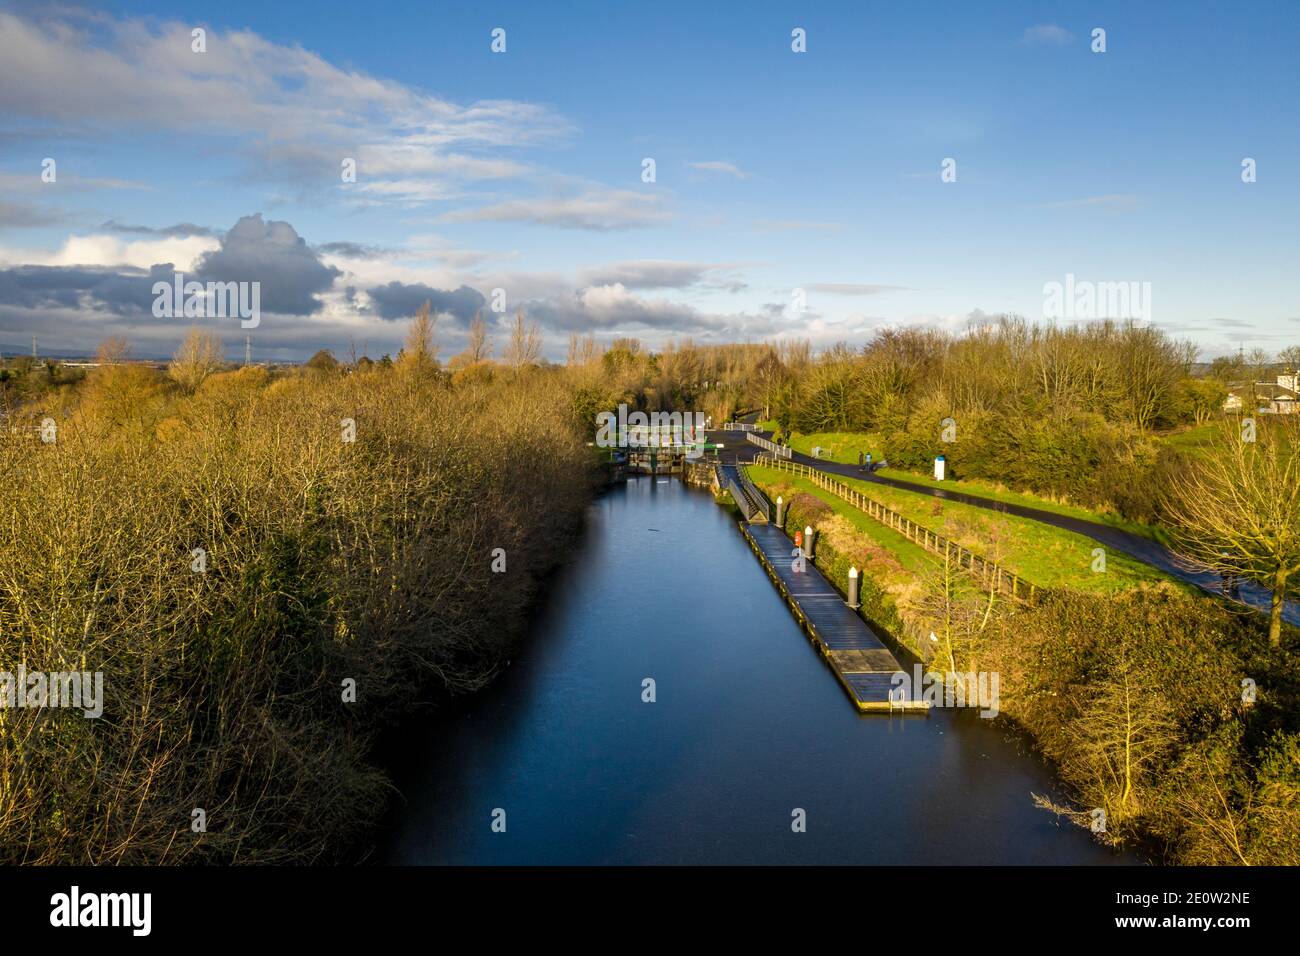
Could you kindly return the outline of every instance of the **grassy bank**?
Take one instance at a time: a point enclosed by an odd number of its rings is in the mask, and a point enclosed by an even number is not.
[[[922,526],[951,539],[1041,587],[1068,586],[1088,591],[1107,592],[1131,587],[1138,583],[1168,580],[1162,572],[1118,552],[1108,552],[1104,572],[1094,572],[1094,552],[1099,543],[1084,536],[1027,519],[902,491],[875,483],[841,477],[837,479]],[[804,490],[846,512],[861,513],[841,499],[790,473],[768,468],[752,468],[751,473],[773,500],[784,486]],[[880,525],[864,514],[862,520]]]
[[[935,480],[930,473],[891,468],[885,468],[877,472],[882,476],[925,486],[949,488],[998,501],[1019,505],[1119,528],[1149,539],[1167,543],[1168,535],[1160,526],[1126,519],[1112,510],[1087,508],[1065,499],[1014,490],[998,482],[974,479],[955,479]],[[884,437],[876,433],[825,432],[790,436],[789,445],[803,454],[812,455],[812,448],[821,448],[824,460],[857,465],[859,452],[870,453],[876,462],[887,459]],[[1177,438],[1171,438],[1168,443],[1173,447],[1183,447]]]
[[[1001,716],[1023,729],[1055,767],[1072,800],[1063,806],[1037,796],[1043,810],[1090,828],[1097,809],[1106,812],[1106,831],[1096,838],[1115,845],[1144,844],[1167,862],[1186,864],[1300,864],[1300,684],[1294,628],[1281,650],[1269,649],[1262,617],[1234,614],[1217,602],[1162,581],[1136,579],[1119,589],[1085,590],[1064,581],[1031,608],[999,599],[992,604],[966,581],[945,581],[938,559],[809,482],[772,469],[750,469],[754,481],[769,495],[782,494],[788,503],[788,527],[813,526],[819,530],[817,565],[841,584],[851,563],[862,570],[863,616],[943,671],[950,649],[958,670],[999,673]]]

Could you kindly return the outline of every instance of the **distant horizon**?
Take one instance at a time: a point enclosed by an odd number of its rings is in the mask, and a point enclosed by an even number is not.
[[[808,339],[815,349],[865,343],[879,328],[922,327],[955,332],[1005,313],[1036,323],[1082,317],[1117,286],[1136,317],[1198,347],[1202,359],[1300,345],[1300,279],[1290,259],[1300,180],[1293,38],[1300,33],[1300,7],[1260,3],[1247,14],[1206,3],[1180,4],[1177,16],[1121,4],[1009,3],[991,9],[941,2],[926,15],[833,2],[810,12],[762,1],[735,12],[670,2],[651,11],[575,1],[562,19],[523,4],[489,8],[402,0],[367,14],[375,28],[240,0],[222,5],[142,0],[46,10],[0,1],[0,340],[47,337],[71,355],[121,335],[143,354],[169,355],[191,324],[151,312],[152,288],[177,277],[259,285],[262,298],[253,351],[273,361],[302,361],[318,349],[396,354],[408,316],[431,300],[445,356],[462,348],[472,316],[483,312],[500,344],[517,309],[539,325],[545,357],[561,361],[569,333],[705,343]],[[245,329],[224,319],[208,326],[241,353]],[[1089,286],[1083,316],[1048,290]]]

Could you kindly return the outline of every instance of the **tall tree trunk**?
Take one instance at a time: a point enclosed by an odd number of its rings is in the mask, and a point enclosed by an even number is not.
[[[1269,637],[1270,646],[1279,647],[1281,642],[1281,628],[1288,572],[1286,568],[1279,568],[1275,572],[1270,610]]]

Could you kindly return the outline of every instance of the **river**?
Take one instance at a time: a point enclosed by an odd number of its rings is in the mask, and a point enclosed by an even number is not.
[[[376,855],[378,863],[417,864],[1117,864],[1138,862],[1100,847],[1085,832],[1033,807],[1031,793],[1059,795],[1048,767],[1012,736],[973,714],[938,710],[927,716],[860,716],[798,626],[723,507],[673,478],[632,477],[594,502],[581,548],[555,577],[519,655],[495,685],[440,714],[404,727],[393,776],[401,792]],[[642,702],[644,678],[655,680],[655,703]],[[794,810],[805,811],[806,832],[792,832]],[[493,832],[494,810],[504,810],[505,832]]]

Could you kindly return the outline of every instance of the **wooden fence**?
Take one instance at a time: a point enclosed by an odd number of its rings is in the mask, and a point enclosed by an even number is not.
[[[1038,588],[998,564],[982,557],[939,534],[923,527],[847,485],[814,468],[766,455],[759,455],[752,464],[791,472],[838,496],[876,520],[932,553],[955,561],[958,567],[966,570],[986,587],[1031,604],[1036,601]]]
[[[746,439],[771,453],[773,457],[784,459],[790,459],[792,454],[791,449],[787,446],[780,446],[771,441],[751,432],[746,432]]]

